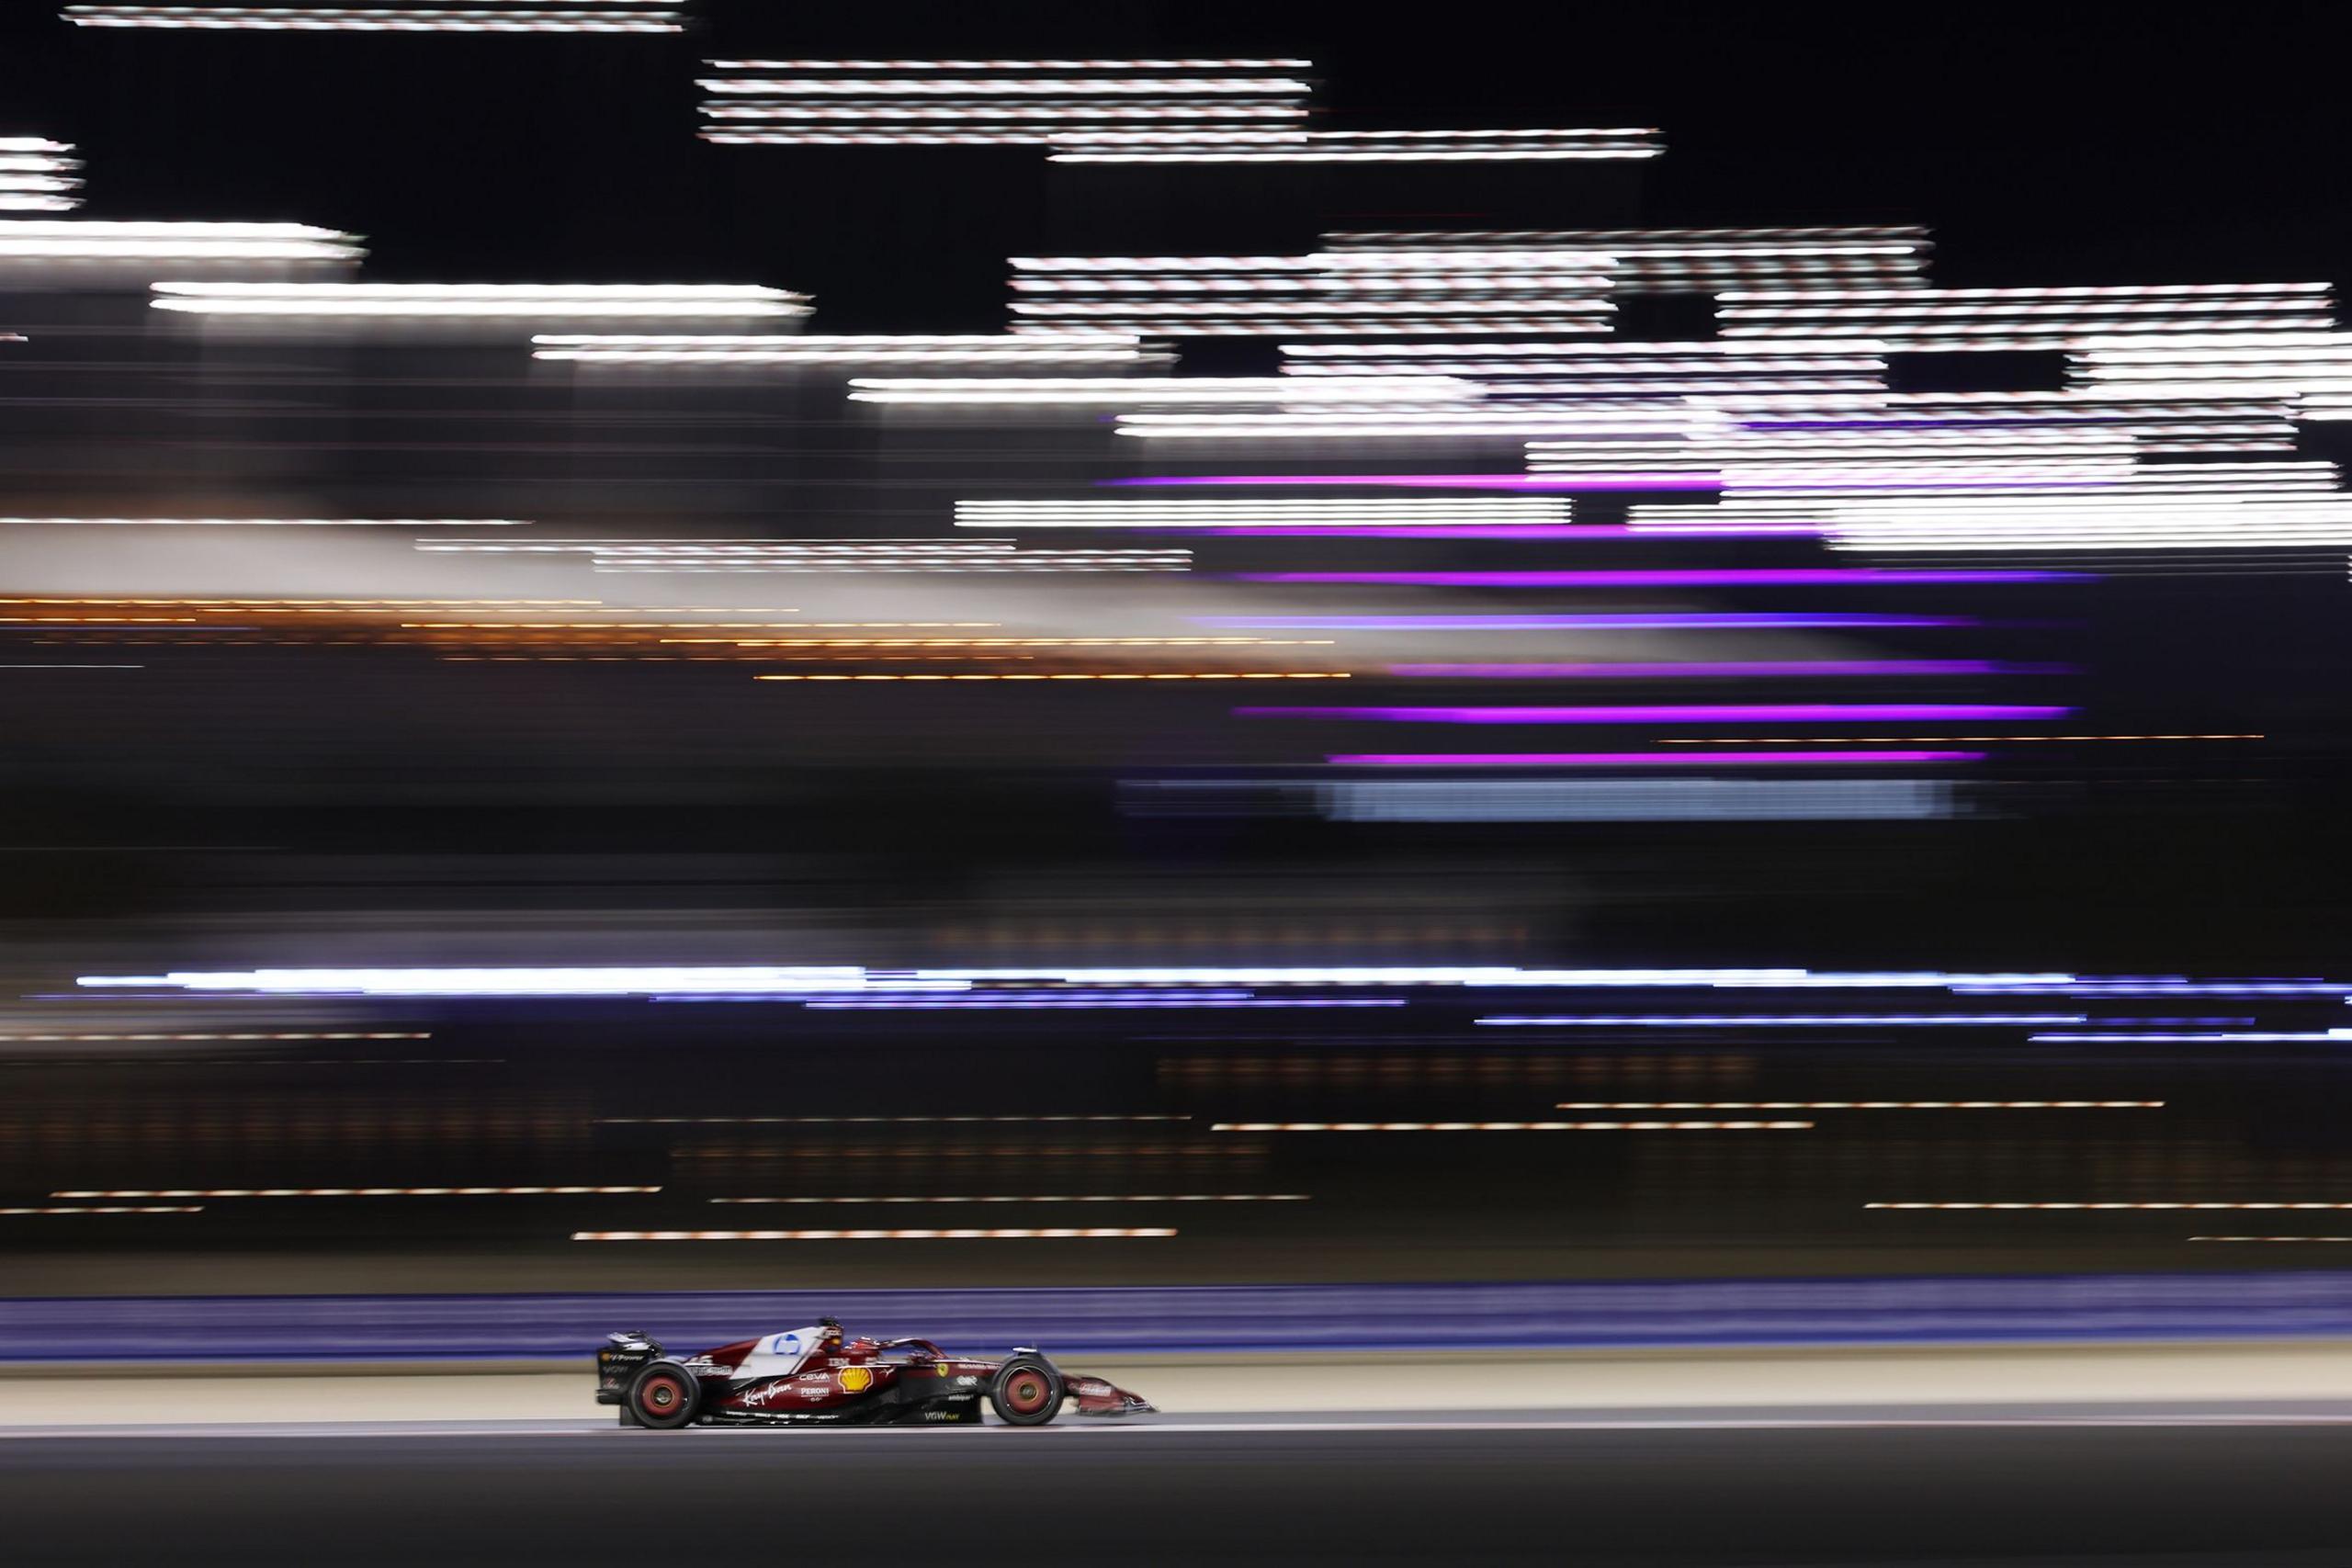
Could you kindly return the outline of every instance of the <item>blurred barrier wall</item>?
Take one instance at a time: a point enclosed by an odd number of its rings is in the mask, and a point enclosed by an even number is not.
[[[835,1315],[854,1334],[926,1337],[967,1352],[1031,1345],[1069,1354],[1281,1352],[2253,1338],[2352,1336],[2352,1270],[2284,1274],[2219,1273],[1579,1283],[1237,1286],[563,1294],[48,1299],[0,1301],[0,1361],[513,1359],[587,1356],[609,1331],[646,1330],[681,1352]]]

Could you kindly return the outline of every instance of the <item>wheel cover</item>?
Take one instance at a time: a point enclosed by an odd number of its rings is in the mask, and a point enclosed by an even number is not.
[[[1050,1393],[1050,1387],[1046,1378],[1036,1371],[1023,1371],[1007,1382],[1004,1398],[1008,1407],[1021,1414],[1032,1414],[1046,1405]]]
[[[643,1396],[646,1404],[658,1414],[668,1415],[682,1402],[684,1389],[674,1379],[664,1377],[648,1381]]]

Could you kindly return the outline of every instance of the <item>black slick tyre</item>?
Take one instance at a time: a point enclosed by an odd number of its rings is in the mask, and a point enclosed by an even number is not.
[[[693,1421],[699,1404],[699,1386],[694,1376],[674,1361],[654,1361],[644,1368],[632,1382],[627,1394],[625,1407],[641,1427],[658,1429],[676,1429]]]
[[[1041,1426],[1050,1422],[1059,1414],[1066,1390],[1062,1377],[1048,1362],[1036,1356],[1016,1356],[1001,1365],[989,1385],[989,1401],[997,1416],[1009,1425],[1026,1427]]]

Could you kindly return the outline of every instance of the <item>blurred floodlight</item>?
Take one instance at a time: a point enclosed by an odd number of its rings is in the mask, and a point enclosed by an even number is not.
[[[808,314],[807,297],[778,288],[733,285],[447,285],[326,283],[247,284],[171,281],[153,284],[153,307],[164,310],[217,315],[300,317],[704,317],[728,319]]]
[[[208,30],[632,34],[682,32],[686,12],[675,0],[550,0],[545,5],[350,6],[84,4],[66,6],[62,19],[79,27]]]

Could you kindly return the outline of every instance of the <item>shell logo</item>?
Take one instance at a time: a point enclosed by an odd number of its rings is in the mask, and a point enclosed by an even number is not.
[[[866,1368],[848,1368],[841,1371],[838,1375],[839,1386],[845,1394],[862,1393],[870,1387],[873,1382],[873,1372]]]

